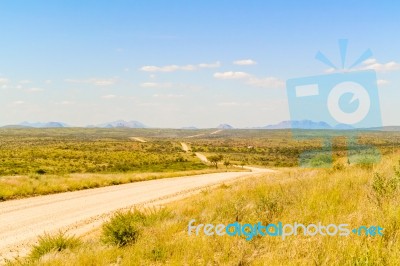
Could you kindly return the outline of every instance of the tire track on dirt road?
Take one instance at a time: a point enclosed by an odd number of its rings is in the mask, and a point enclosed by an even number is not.
[[[60,230],[65,231],[69,234],[75,234],[82,235],[98,227],[116,210],[122,209],[163,199],[164,202],[172,201],[175,195],[184,195],[194,191],[199,191],[207,187],[227,182],[231,182],[240,178],[246,178],[261,174],[274,172],[272,170],[248,167],[253,172],[228,172],[160,179],[107,187],[71,192],[0,202],[0,259],[0,264],[4,263],[4,259],[14,257],[18,255],[26,255],[39,236],[45,233],[55,233]]]

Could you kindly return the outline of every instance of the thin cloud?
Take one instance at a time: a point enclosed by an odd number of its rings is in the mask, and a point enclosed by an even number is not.
[[[204,63],[198,64],[198,67],[201,68],[217,68],[221,66],[221,63],[218,61],[214,63],[208,63],[210,64]]]
[[[253,65],[257,64],[257,62],[251,59],[244,59],[242,60],[237,60],[233,62],[233,64],[238,65]]]
[[[158,86],[158,83],[152,82],[143,82],[145,83],[141,83],[140,86],[146,88],[154,88]]]
[[[185,96],[181,94],[165,94],[167,95],[163,94],[154,94],[153,97],[158,98],[181,98]]]
[[[5,78],[0,78],[0,85],[4,85],[8,83],[9,81],[9,79]]]
[[[16,101],[14,101],[13,104],[16,105],[20,105],[26,103],[24,101],[20,100]]]
[[[400,64],[394,61],[391,61],[387,63],[380,63],[375,59],[370,59],[363,62],[364,67],[363,65],[362,69],[368,70],[366,69],[371,69],[376,71],[379,72],[388,72],[400,70]]]
[[[148,107],[152,107],[161,105],[159,103],[147,102],[141,102],[143,103],[139,103],[139,106]]]
[[[145,83],[141,83],[140,86],[144,88],[169,88],[173,85],[170,83],[165,83],[149,82],[143,82]]]
[[[266,88],[268,89],[273,88],[284,88],[285,86],[285,82],[275,77],[270,77],[262,78],[252,77],[247,81],[247,85],[248,84],[255,87]]]
[[[377,81],[378,86],[385,86],[389,84],[390,82],[388,80],[380,79]]]
[[[40,92],[44,91],[44,89],[35,87],[33,87],[26,90],[28,92]]]
[[[377,72],[383,73],[386,72],[390,72],[400,70],[400,64],[394,61],[391,61],[387,63],[379,63],[376,59],[371,59],[364,61],[360,67],[358,67],[350,69],[343,69],[337,70],[339,69],[331,68],[325,69],[324,73],[334,73],[339,71],[342,72],[351,72],[363,70],[374,70]]]
[[[107,94],[109,95],[103,95],[102,98],[105,99],[112,99],[117,97],[118,96],[111,94]]]
[[[225,107],[235,107],[244,106],[248,106],[251,104],[247,103],[231,102],[221,102],[217,104],[218,106]]]
[[[116,80],[114,79],[99,79],[95,80],[92,80],[89,82],[97,86],[108,86],[112,85],[116,83]]]
[[[180,69],[180,66],[176,65],[170,65],[161,67],[155,66],[144,66],[140,69],[143,71],[150,72],[171,72],[176,71]]]
[[[216,72],[214,75],[215,78],[220,79],[243,79],[251,77],[249,76],[251,75],[245,72],[237,72],[229,71],[227,72]]]
[[[214,77],[218,79],[228,80],[229,79],[240,79],[245,81],[245,83],[251,86],[265,88],[284,88],[285,84],[285,82],[275,77],[271,77],[259,78],[245,72],[237,72],[230,71],[226,72],[218,72],[214,74]]]
[[[89,79],[85,79],[83,80],[75,79],[66,79],[65,81],[69,83],[87,84],[91,84],[97,86],[109,86],[113,85],[118,81],[114,78],[105,79],[101,78],[93,78]]]
[[[72,105],[75,103],[71,101],[63,100],[65,101],[57,102],[54,104],[61,105]]]
[[[220,67],[221,63],[218,61],[214,63],[203,63],[195,65],[191,64],[185,65],[176,65],[156,66],[144,66],[140,68],[141,71],[150,72],[165,72],[186,71],[194,71],[203,68],[215,68]]]
[[[333,73],[337,70],[334,68],[327,68],[329,69],[325,69],[324,72],[327,73]]]

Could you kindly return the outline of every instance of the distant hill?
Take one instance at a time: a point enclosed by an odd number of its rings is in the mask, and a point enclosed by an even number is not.
[[[358,129],[346,124],[339,124],[335,126],[332,126],[327,123],[322,121],[318,122],[309,120],[293,121],[289,120],[287,121],[283,121],[279,123],[265,126],[261,127],[247,127],[242,129],[266,129],[270,130],[279,129],[299,129],[322,130],[359,130],[394,131],[400,131],[400,126],[386,126],[379,128],[366,128]],[[31,122],[25,121],[18,124],[12,124],[8,125],[0,126],[0,128],[59,128],[72,127],[66,123],[54,121],[48,122]],[[116,121],[94,125],[89,125],[85,127],[89,128],[150,128],[142,123],[138,121],[134,121],[116,120]],[[223,130],[235,129],[234,127],[228,124],[224,123],[217,126],[217,129],[225,129]],[[196,130],[200,128],[193,126],[180,127],[180,129],[191,130]]]
[[[234,127],[228,124],[221,124],[216,128],[221,129],[234,129]]]
[[[261,128],[264,129],[333,129],[330,125],[324,122],[316,122],[309,120],[303,120],[301,121],[283,121],[279,123],[274,125],[269,125]]]
[[[339,124],[335,126],[334,129],[341,130],[350,130],[355,129],[355,128],[349,125],[345,124]]]
[[[25,127],[42,128],[58,128],[67,127],[69,126],[65,123],[61,122],[29,122],[25,121],[21,123],[14,126],[21,127]],[[11,125],[7,126],[5,127],[14,127]]]
[[[334,127],[325,122],[321,121],[322,122],[317,122],[309,120],[303,120],[301,121],[283,121],[277,124],[265,126],[263,127],[258,127],[255,129],[312,129],[318,129],[347,130],[367,130],[390,131],[400,131],[400,126],[387,126],[379,128],[360,128],[358,129],[346,124],[339,124],[335,126]]]
[[[111,122],[110,122],[97,125],[91,125],[86,127],[92,127],[109,128],[146,128],[147,126],[142,123],[137,121],[132,121],[119,120]]]
[[[1,126],[1,128],[31,128],[31,127],[19,125],[4,125],[6,126]]]
[[[376,130],[389,131],[400,131],[400,126],[387,126],[380,128],[376,128]]]

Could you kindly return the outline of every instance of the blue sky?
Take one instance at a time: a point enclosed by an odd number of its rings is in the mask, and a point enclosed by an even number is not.
[[[373,52],[373,58],[359,67],[377,70],[383,123],[387,125],[400,125],[399,87],[400,83],[400,38],[398,32],[400,21],[400,4],[392,1],[236,1],[156,1],[152,0],[122,1],[40,1],[2,0],[0,4],[0,112],[0,125],[13,124],[25,121],[62,121],[72,125],[82,126],[121,119],[137,120],[154,127],[180,127],[185,126],[214,127],[221,123],[228,123],[237,127],[262,126],[290,119],[284,82],[290,78],[330,73],[328,67],[314,58],[317,51],[321,51],[334,62],[341,64],[337,41],[343,38],[349,39],[348,62],[353,61],[369,47]]]

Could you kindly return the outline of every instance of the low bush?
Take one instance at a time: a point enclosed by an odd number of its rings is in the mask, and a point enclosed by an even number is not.
[[[125,213],[119,212],[114,215],[109,222],[103,225],[103,242],[109,244],[113,244],[119,246],[125,246],[132,243],[136,241],[143,226],[145,219],[145,215],[138,211],[130,211]]]
[[[140,211],[135,209],[136,210],[125,212],[126,213],[120,212],[116,213],[111,219],[111,220],[103,225],[102,239],[104,243],[116,245],[120,247],[125,246],[132,244],[136,242],[141,232],[143,227],[151,225],[158,221],[164,220],[170,216],[170,212],[164,209],[157,210],[155,209],[149,209],[145,212]]]
[[[400,187],[400,160],[399,162],[399,166],[394,168],[394,175],[388,175],[388,176],[377,173],[374,174],[374,177],[372,181],[372,188],[374,192],[377,197],[389,197],[393,195]]]
[[[51,252],[58,252],[62,251],[66,249],[72,249],[82,244],[81,243],[80,239],[73,236],[68,236],[61,232],[57,233],[59,234],[53,235],[45,234],[39,238],[39,243],[35,246],[33,248],[30,254],[29,258],[36,260],[41,258],[42,256]]]

